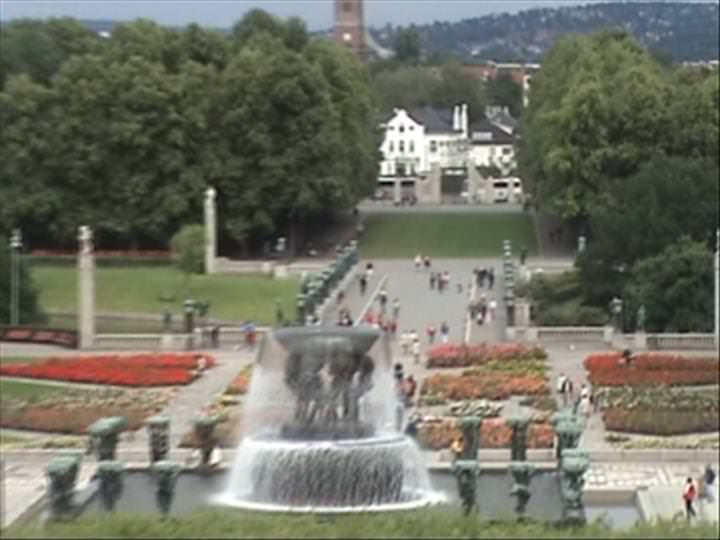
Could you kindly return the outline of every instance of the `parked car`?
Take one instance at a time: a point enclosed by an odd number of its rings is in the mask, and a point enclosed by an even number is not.
[[[508,202],[510,193],[510,182],[505,179],[501,179],[493,181],[493,202],[497,203],[501,203]]]

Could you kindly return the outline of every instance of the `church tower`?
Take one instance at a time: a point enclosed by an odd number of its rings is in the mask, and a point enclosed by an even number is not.
[[[335,41],[349,48],[364,61],[368,58],[368,49],[365,36],[364,13],[364,9],[363,0],[335,0],[335,16],[334,37]]]

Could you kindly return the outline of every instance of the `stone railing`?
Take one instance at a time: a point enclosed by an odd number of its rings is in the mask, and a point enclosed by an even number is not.
[[[664,333],[660,334],[647,334],[647,348],[651,350],[715,350],[716,346],[715,335],[707,333]]]
[[[546,341],[567,340],[587,342],[597,342],[608,343],[612,338],[612,332],[608,332],[607,327],[588,326],[580,327],[569,326],[571,327],[529,327],[525,329],[525,340],[533,342],[538,341]]]
[[[99,350],[185,350],[212,349],[210,335],[204,334],[197,328],[195,334],[175,333],[135,334],[95,334],[93,348]],[[242,327],[220,327],[218,343],[220,348],[245,344],[245,334]],[[256,327],[256,333],[258,338],[268,331],[269,327]]]

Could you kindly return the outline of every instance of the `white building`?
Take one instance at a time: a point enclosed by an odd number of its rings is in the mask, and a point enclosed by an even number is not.
[[[383,156],[380,166],[379,185],[388,187],[401,185],[404,191],[412,190],[417,179],[426,175],[436,166],[442,171],[456,171],[471,165],[477,167],[497,167],[503,175],[509,174],[515,167],[514,143],[516,122],[505,109],[487,108],[486,117],[470,125],[468,106],[463,103],[445,111],[428,107],[407,110],[398,107],[387,117],[382,125],[385,135],[380,148]]]

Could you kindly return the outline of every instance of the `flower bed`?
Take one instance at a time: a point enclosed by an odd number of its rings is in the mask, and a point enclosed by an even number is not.
[[[104,389],[102,390],[85,390],[81,392],[64,392],[51,394],[38,401],[27,401],[3,399],[0,403],[0,426],[4,428],[80,435],[85,433],[87,426],[100,418],[108,416],[127,416],[129,424],[128,430],[134,430],[142,427],[146,417],[161,412],[167,404],[172,394],[170,390],[130,390]]]
[[[545,378],[540,376],[520,375],[514,375],[498,372],[488,372],[483,374],[471,375],[450,375],[438,374],[430,376],[424,379],[421,389],[421,395],[430,394],[452,400],[483,399],[499,400],[506,399],[513,395],[543,395],[549,393]]]
[[[196,353],[182,354],[147,354],[127,356],[112,355],[69,358],[50,358],[41,362],[4,365],[0,366],[0,375],[88,383],[138,387],[182,385],[192,382],[197,377],[197,370],[215,365],[214,357]]]
[[[252,373],[252,364],[244,368],[231,382],[226,389],[225,393],[233,395],[244,395],[248,390]]]
[[[707,385],[720,383],[720,364],[717,359],[685,357],[681,356],[660,354],[641,354],[634,356],[629,366],[622,363],[622,357],[620,353],[602,353],[588,356],[584,362],[584,367],[588,370],[590,383],[596,386],[645,385]]]
[[[543,349],[538,347],[530,347],[520,344],[490,344],[485,343],[477,345],[453,344],[438,344],[431,347],[427,357],[427,367],[432,368],[478,366],[494,360],[515,361],[538,359],[544,359],[548,356]]]
[[[434,450],[449,448],[453,440],[462,434],[455,419],[445,419],[439,422],[424,423],[419,426],[417,438],[419,444],[422,448]],[[494,449],[503,448],[510,448],[512,430],[504,418],[492,418],[483,420],[480,430],[480,448]],[[528,428],[528,448],[551,448],[554,440],[554,433],[550,424],[546,422],[531,423]]]
[[[608,408],[603,413],[603,419],[607,430],[622,432],[628,432],[655,435],[674,435],[694,433],[717,432],[720,428],[720,419],[717,410],[703,410],[687,411],[667,409],[662,410],[642,408],[637,409],[615,408]]]

